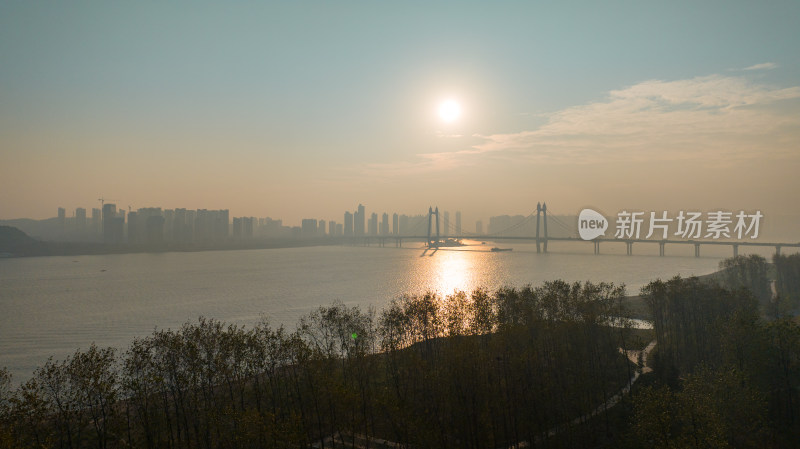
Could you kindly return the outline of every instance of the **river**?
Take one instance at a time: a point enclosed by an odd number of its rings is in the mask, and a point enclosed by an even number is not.
[[[712,273],[726,253],[709,254],[698,259],[689,254],[661,257],[656,254],[625,256],[623,244],[616,254],[592,255],[590,244],[562,243],[547,254],[536,254],[535,244],[498,244],[514,251],[490,252],[491,243],[425,252],[420,243],[404,244],[404,248],[335,246],[255,250],[21,258],[0,260],[0,364],[13,373],[15,383],[25,380],[51,355],[60,360],[79,348],[85,349],[92,343],[124,349],[134,337],[147,335],[157,328],[174,328],[201,315],[231,323],[251,325],[264,314],[274,326],[282,323],[292,329],[300,316],[335,300],[379,311],[393,298],[432,290],[442,294],[478,288],[495,289],[502,286],[521,286],[556,279],[624,283],[632,295],[652,279]]]

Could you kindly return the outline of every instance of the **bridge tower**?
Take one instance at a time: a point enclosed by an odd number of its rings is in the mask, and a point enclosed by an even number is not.
[[[439,213],[437,205],[435,212],[432,207],[429,207],[428,221],[427,236],[427,247],[438,247],[440,240]],[[435,214],[436,219],[435,226],[436,233],[434,240],[432,237],[432,219]]]
[[[547,222],[548,224],[547,215],[547,209],[546,202],[543,202],[542,209],[544,225],[543,223],[544,235],[543,250],[544,254],[548,252],[548,241]]]
[[[537,206],[536,209],[537,213],[536,224],[536,241],[537,253],[541,253],[540,239],[539,241],[540,231],[540,221],[541,207],[541,203],[537,202]]]
[[[543,214],[544,221],[543,232],[544,230],[543,246],[544,252],[547,253],[547,212],[546,203],[537,203],[537,207],[536,232],[536,237],[537,253],[540,253],[542,248],[541,245],[542,241],[540,238],[540,219]]]

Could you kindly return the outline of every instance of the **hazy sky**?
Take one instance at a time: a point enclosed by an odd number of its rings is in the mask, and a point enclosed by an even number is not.
[[[99,197],[113,198],[120,207],[230,208],[231,216],[271,216],[296,225],[303,216],[341,221],[343,212],[363,203],[369,212],[424,213],[431,204],[450,211],[463,210],[466,228],[472,220],[503,213],[528,214],[542,200],[556,213],[575,214],[585,205],[612,214],[620,210],[728,209],[800,214],[800,1],[635,1],[626,2],[566,1],[484,2],[197,2],[53,2],[7,1],[0,3],[0,219],[53,217],[57,207],[99,207]],[[462,115],[450,124],[438,117],[438,106],[449,98],[461,103]]]

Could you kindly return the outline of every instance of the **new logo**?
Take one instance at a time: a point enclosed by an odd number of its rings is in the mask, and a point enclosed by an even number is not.
[[[592,240],[604,234],[608,227],[608,220],[600,213],[591,209],[583,209],[580,213],[578,219],[578,229],[580,237],[584,240]]]

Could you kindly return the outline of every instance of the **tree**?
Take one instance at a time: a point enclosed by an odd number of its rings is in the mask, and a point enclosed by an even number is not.
[[[115,350],[111,348],[98,349],[93,343],[86,352],[77,351],[71,358],[66,366],[76,414],[87,413],[95,434],[95,441],[98,448],[105,449],[109,444],[112,435],[116,434],[118,430],[115,409],[119,387],[116,366]]]
[[[776,255],[772,258],[776,269],[776,280],[775,285],[777,296],[785,302],[785,310],[780,314],[789,316],[797,313],[800,308],[800,254],[784,255]]]
[[[772,298],[772,294],[769,280],[767,274],[768,266],[766,260],[761,256],[753,254],[746,256],[737,256],[725,259],[719,263],[719,269],[721,270],[722,284],[730,290],[745,288],[749,289],[762,305],[768,304]]]

